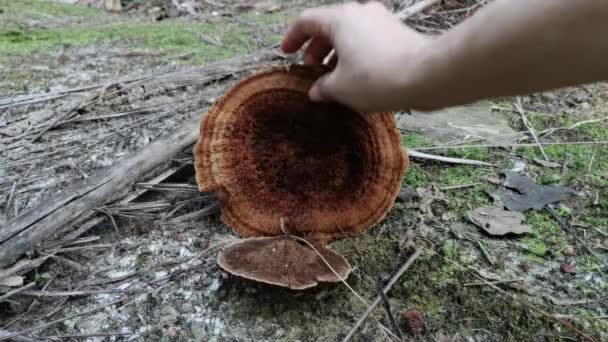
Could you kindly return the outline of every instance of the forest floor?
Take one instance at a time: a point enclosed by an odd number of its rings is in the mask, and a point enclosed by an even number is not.
[[[366,235],[340,240],[331,247],[345,255],[354,270],[346,282],[369,303],[378,295],[378,283],[389,279],[419,247],[423,252],[386,295],[397,327],[393,327],[383,306],[378,306],[352,341],[395,341],[398,328],[406,340],[429,341],[568,341],[588,336],[600,341],[608,341],[608,86],[598,83],[516,98],[502,98],[453,109],[458,115],[449,112],[397,114],[406,149],[454,158],[482,161],[492,165],[471,165],[412,157],[402,193],[386,218]],[[74,181],[86,178],[145,146],[187,119],[201,114],[239,78],[277,62],[277,46],[289,20],[311,2],[299,1],[130,1],[122,13],[41,0],[0,0],[0,232],[12,218],[40,204]],[[214,206],[214,198],[197,192],[190,149],[185,151],[133,186],[134,202],[110,202],[94,211],[101,219],[92,227],[75,226],[42,243],[11,268],[0,271],[0,340],[37,341],[55,340],[126,341],[338,341],[348,333],[367,307],[343,284],[296,292],[234,279],[220,272],[214,260],[221,243],[236,236],[213,214],[200,210]],[[550,188],[527,184],[537,205],[548,191],[570,189],[567,198],[522,213],[529,232],[521,234],[492,235],[485,230],[498,223],[475,216],[475,209],[502,207],[497,198],[509,192],[509,170]],[[417,29],[434,34],[475,12],[483,2],[453,0],[441,2],[407,21]],[[227,65],[239,67],[227,77],[206,77]],[[530,197],[513,195],[514,206],[530,204]],[[148,181],[168,170],[175,171],[156,185]],[[198,8],[175,6],[181,3],[206,4]],[[475,119],[480,115],[491,118],[488,122]]]

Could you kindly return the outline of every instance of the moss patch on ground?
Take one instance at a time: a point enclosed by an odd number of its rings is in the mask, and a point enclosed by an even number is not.
[[[481,286],[465,286],[479,281],[470,271],[466,271],[443,258],[454,260],[462,259],[460,254],[467,252],[454,247],[444,246],[438,254],[427,253],[416,262],[408,273],[409,277],[403,280],[400,287],[394,292],[394,296],[401,299],[405,305],[401,310],[417,309],[424,313],[425,322],[424,329],[426,333],[439,331],[448,336],[462,335],[484,340],[508,340],[519,341],[535,339],[552,338],[552,332],[556,328],[555,322],[544,318],[506,296],[498,294],[495,290]],[[572,333],[564,332],[561,336],[565,338],[575,337]]]
[[[68,29],[60,29],[0,32],[0,54],[25,55],[43,51],[48,51],[57,46],[68,44],[72,46],[118,42],[126,42],[131,49],[154,49],[166,51],[172,53],[192,53],[196,56],[195,61],[199,63],[206,61],[232,57],[247,52],[247,47],[238,39],[244,35],[236,28],[224,33],[221,43],[213,44],[205,41],[202,35],[218,35],[219,33],[212,24],[197,24],[175,21],[166,21],[160,23],[114,24],[97,27],[79,27]]]
[[[45,53],[57,50],[61,45],[80,46],[108,43],[124,43],[131,49],[163,50],[169,53],[194,54],[194,64],[228,58],[252,52],[255,48],[252,37],[262,35],[262,41],[258,43],[271,45],[279,41],[280,37],[275,34],[261,35],[260,29],[274,24],[283,23],[286,18],[286,14],[244,14],[240,20],[229,23],[211,19],[200,22],[195,22],[176,19],[169,19],[159,22],[151,22],[145,18],[130,18],[129,21],[117,19],[109,23],[96,11],[80,6],[57,4],[36,0],[22,2],[18,1],[7,1],[3,8],[3,16],[13,19],[0,22],[0,55],[5,56],[22,57],[37,53]],[[48,28],[26,27],[21,24],[37,13],[44,16],[67,15],[77,17],[81,20],[63,27]],[[33,15],[29,7],[37,9]]]
[[[0,3],[0,32],[26,28],[30,25],[49,26],[60,25],[66,21],[71,22],[80,22],[93,19],[101,20],[103,17],[100,12],[83,6],[76,6],[57,2],[37,0],[5,0]]]
[[[544,149],[550,160],[567,166],[554,168],[545,167],[533,161],[544,158],[537,147],[518,147],[509,151],[493,148],[458,148],[439,150],[432,152],[451,157],[476,159],[500,165],[498,169],[488,169],[475,166],[440,164],[430,161],[414,160],[403,182],[405,186],[428,187],[434,184],[441,188],[477,183],[473,186],[444,191],[448,201],[441,209],[453,220],[466,221],[465,213],[469,210],[493,203],[488,193],[497,187],[483,179],[487,176],[496,175],[500,168],[510,168],[514,159],[526,161],[526,173],[541,184],[566,186],[580,193],[556,209],[565,221],[574,223],[573,234],[584,235],[587,244],[606,245],[608,224],[608,160],[604,157],[608,152],[606,145],[588,145],[566,144],[562,145],[546,145]],[[402,290],[404,309],[418,309],[425,313],[427,331],[441,331],[450,335],[476,332],[486,339],[500,338],[516,340],[544,339],[548,340],[575,338],[572,334],[562,328],[554,321],[543,318],[521,305],[489,288],[463,286],[463,284],[479,281],[472,274],[440,258],[425,255],[408,273],[413,279],[405,280],[394,294]],[[592,298],[596,300],[602,296],[597,290],[603,286],[583,281],[595,274],[602,274],[602,261],[587,254],[571,235],[546,211],[537,212],[530,210],[525,213],[525,223],[532,227],[532,233],[509,239],[525,248],[519,251],[535,267],[549,273],[553,281],[543,280],[552,290],[558,291],[562,286],[570,288],[569,296],[576,298]],[[554,127],[568,127],[549,134],[543,141],[608,141],[608,121],[604,119],[607,111],[600,106],[586,112],[573,115],[528,112],[528,116],[536,131],[546,134]],[[472,249],[479,255],[470,255],[472,244],[465,239],[447,239],[433,248],[443,256],[464,264],[470,260],[486,260],[477,248]],[[589,316],[595,311],[585,308],[574,314],[576,325],[597,336],[606,336],[606,322]],[[409,149],[429,145],[423,136],[404,132],[403,144]],[[560,272],[559,265],[565,261],[575,264],[579,273],[589,272],[584,276],[574,277]],[[520,293],[525,298],[534,301],[534,305],[550,312],[564,310]],[[564,258],[564,248],[571,245],[576,245],[578,255],[572,260]],[[509,251],[489,250],[491,254],[500,258]],[[501,103],[502,110],[513,106],[509,103]],[[503,332],[503,336],[491,336],[493,332]],[[480,267],[479,261],[473,261],[471,266]],[[544,287],[542,294],[550,292]],[[524,131],[525,126],[515,128]]]

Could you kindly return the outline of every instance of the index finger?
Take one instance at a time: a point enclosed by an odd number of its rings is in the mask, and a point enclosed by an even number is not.
[[[322,37],[332,42],[332,31],[333,11],[329,8],[317,8],[304,11],[300,17],[296,20],[288,30],[281,44],[281,49],[286,53],[293,53],[297,51],[310,39],[314,37]]]

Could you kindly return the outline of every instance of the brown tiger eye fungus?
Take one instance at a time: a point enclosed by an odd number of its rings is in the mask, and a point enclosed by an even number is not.
[[[287,233],[316,241],[327,242],[345,235],[362,233],[383,219],[392,206],[399,191],[408,160],[392,113],[373,113],[361,114],[335,103],[312,103],[307,96],[310,86],[326,70],[315,67],[294,66],[274,68],[252,76],[238,83],[209,110],[201,125],[201,135],[194,149],[197,182],[202,192],[216,192],[222,207],[222,221],[243,237],[276,236]]]
[[[318,245],[313,245],[314,249],[309,245],[287,236],[274,237],[250,238],[237,241],[222,249],[218,257],[218,263],[222,269],[234,275],[269,284],[300,290],[316,286],[318,283],[337,282],[347,278],[352,269],[344,257],[325,247]]]

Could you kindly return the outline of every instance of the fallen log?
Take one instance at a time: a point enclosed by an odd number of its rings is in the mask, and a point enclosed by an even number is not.
[[[79,182],[58,194],[55,198],[45,202],[39,206],[35,207],[7,222],[4,228],[0,230],[0,267],[5,267],[15,262],[18,257],[51,235],[59,232],[69,227],[71,223],[82,215],[111,200],[116,193],[123,189],[128,189],[129,185],[154,168],[165,162],[183,150],[194,144],[199,134],[200,116],[184,123],[182,127],[168,134],[139,151],[128,156],[119,161],[113,166]]]

